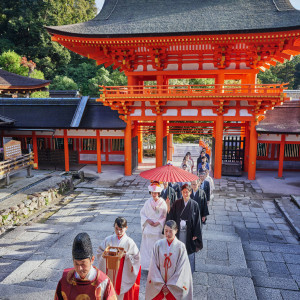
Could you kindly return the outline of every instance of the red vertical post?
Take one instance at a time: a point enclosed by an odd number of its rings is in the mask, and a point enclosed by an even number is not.
[[[284,157],[285,141],[285,136],[283,133],[281,136],[280,148],[279,159],[278,174],[278,178],[282,178],[283,174],[283,167]]]
[[[245,122],[245,138],[244,155],[244,169],[247,173],[248,172],[249,158],[249,154],[250,136],[249,125],[249,121]]]
[[[168,160],[172,161],[173,159],[173,134],[169,133],[168,136]]]
[[[156,167],[159,167],[163,165],[163,119],[161,114],[158,114],[156,118]]]
[[[142,126],[139,126],[138,129],[138,163],[142,163],[143,161],[143,130]]]
[[[96,130],[96,136],[97,152],[97,172],[100,173],[101,173],[101,146],[100,131],[98,130]]]
[[[68,172],[70,171],[69,166],[69,151],[68,142],[67,129],[64,129],[64,148],[65,164],[65,171]]]
[[[222,170],[222,156],[223,136],[223,123],[224,117],[221,115],[219,115],[215,123],[216,124],[215,129],[215,154],[214,173],[214,178],[219,179],[221,178]]]
[[[131,176],[132,174],[132,147],[131,134],[132,128],[131,123],[131,119],[128,115],[127,117],[127,124],[125,129],[124,144],[124,172],[125,176]]]
[[[35,131],[32,131],[32,139],[33,145],[34,161],[34,169],[38,169],[38,152],[37,139]]]
[[[257,150],[257,141],[258,139],[256,129],[255,127],[257,123],[255,122],[257,121],[251,121],[250,124],[250,140],[249,153],[248,172],[248,179],[251,180],[255,180],[256,174],[256,168]]]

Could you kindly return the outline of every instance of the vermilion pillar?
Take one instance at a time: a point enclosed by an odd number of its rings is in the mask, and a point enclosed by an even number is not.
[[[143,129],[141,125],[138,129],[138,163],[142,163],[143,161],[143,131],[142,131]]]
[[[285,135],[283,134],[282,133],[281,138],[280,146],[279,161],[278,174],[278,178],[282,178],[283,174],[283,166],[284,156],[285,140]]]
[[[172,161],[173,159],[173,134],[169,133],[168,136],[168,160]]]
[[[98,130],[96,130],[96,136],[97,152],[97,172],[100,173],[101,173],[101,146],[100,131]]]
[[[251,180],[255,180],[256,172],[256,167],[257,149],[257,142],[258,138],[257,137],[257,133],[255,127],[257,123],[255,121],[251,121],[250,124],[250,137],[249,154],[248,173],[248,179]]]
[[[157,115],[156,120],[156,167],[159,167],[163,165],[163,120],[162,115]]]
[[[68,172],[69,172],[69,153],[68,140],[67,131],[68,130],[64,129],[64,147],[65,163],[65,171]]]
[[[37,140],[35,131],[32,131],[32,139],[33,145],[34,161],[34,169],[38,169],[38,153]]]
[[[131,176],[132,172],[132,149],[131,132],[132,128],[131,123],[131,119],[128,115],[127,120],[127,125],[125,129],[124,146],[124,172],[125,176]]]
[[[218,116],[216,121],[215,124],[215,154],[214,173],[214,178],[219,179],[221,178],[222,168],[222,155],[223,135],[223,121],[224,117],[221,115],[219,116]]]
[[[248,172],[249,158],[249,149],[250,139],[249,122],[245,122],[245,139],[244,156],[244,169],[247,173]]]

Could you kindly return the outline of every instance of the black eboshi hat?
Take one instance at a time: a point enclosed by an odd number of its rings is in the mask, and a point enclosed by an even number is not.
[[[93,257],[93,253],[92,244],[89,236],[87,233],[83,232],[84,233],[79,233],[75,238],[73,243],[72,252],[73,259],[80,260],[86,259],[87,258],[91,258]]]

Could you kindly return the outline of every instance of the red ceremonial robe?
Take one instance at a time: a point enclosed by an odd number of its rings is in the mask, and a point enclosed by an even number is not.
[[[66,269],[64,270],[63,275],[58,284],[55,295],[54,300],[70,300],[79,299],[102,300],[116,300],[117,298],[112,284],[109,278],[105,274],[95,267],[93,267],[96,271],[96,275],[94,279],[90,280],[83,280],[76,278],[75,273],[76,273],[74,268]]]

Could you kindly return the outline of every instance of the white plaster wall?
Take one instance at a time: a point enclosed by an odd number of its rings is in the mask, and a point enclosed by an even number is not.
[[[130,116],[141,116],[142,112],[141,109],[135,109],[134,113],[131,113]]]
[[[181,111],[181,115],[184,116],[197,116],[198,114],[198,110],[196,109],[182,109]]]
[[[94,130],[88,130],[90,129],[86,130],[80,129],[81,130],[70,129],[72,130],[68,130],[68,133],[67,131],[68,136],[81,136],[92,137],[96,137],[96,131]]]
[[[217,116],[217,114],[212,111],[214,110],[210,109],[202,109],[201,114],[203,116]]]
[[[121,161],[124,162],[124,155],[118,154],[109,154],[109,161],[113,162],[117,162]]]
[[[300,142],[300,135],[294,135],[288,134],[290,135],[286,135],[286,142]]]
[[[223,115],[226,116],[236,116],[236,109],[229,109],[227,113]]]
[[[162,115],[165,116],[177,116],[178,112],[177,109],[169,109]]]
[[[240,112],[240,116],[251,116],[253,115],[249,114],[247,109],[241,109]]]
[[[100,137],[124,137],[124,130],[101,130],[100,133]]]
[[[275,134],[260,134],[258,137],[258,141],[276,141],[280,142],[281,141],[281,137],[279,134],[278,136]]]

